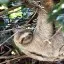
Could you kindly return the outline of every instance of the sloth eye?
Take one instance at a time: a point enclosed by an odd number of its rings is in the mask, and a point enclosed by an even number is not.
[[[30,35],[26,37],[25,36],[24,40],[30,39],[32,37]]]

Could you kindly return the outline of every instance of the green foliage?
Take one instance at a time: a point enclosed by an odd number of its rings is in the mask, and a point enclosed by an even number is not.
[[[19,16],[20,17],[22,17],[21,7],[19,7],[13,10],[8,12],[10,20],[11,19],[13,19]],[[10,15],[10,13],[11,13],[11,14]]]
[[[0,10],[6,10],[5,14],[0,18],[1,19],[3,20],[0,20],[0,27],[5,27],[5,28],[9,26],[10,28],[10,25],[15,24],[20,25],[18,24],[22,25],[26,23],[24,22],[30,19],[30,18],[33,14],[33,10],[29,8],[27,8],[23,3],[22,6],[20,6],[10,11],[8,11],[8,7],[9,8],[19,5],[20,3],[21,5],[20,0],[0,0],[0,5],[1,3]]]
[[[58,4],[54,5],[53,9],[48,13],[49,17],[48,19],[51,23],[51,21],[54,22],[55,22],[55,24],[56,28],[60,28],[58,27],[63,26],[62,31],[64,31],[64,0],[60,0],[60,2]]]
[[[7,13],[9,14],[9,17],[12,20],[18,17],[21,18],[21,21],[23,21],[29,19],[29,17],[33,15],[33,11],[30,8],[27,8],[25,7],[23,8],[23,6],[19,7]],[[11,13],[11,14],[10,13]],[[22,20],[23,19],[23,20]]]
[[[60,0],[60,3],[64,3],[64,0]]]
[[[5,4],[9,3],[9,0],[0,0],[0,4]]]
[[[61,0],[60,3],[56,4],[51,12],[49,12],[49,21],[56,21],[63,25],[64,25],[64,0]],[[63,1],[63,2],[62,3],[62,1]]]
[[[31,10],[31,9],[26,7],[23,5],[19,7],[14,9],[15,10],[12,10],[7,13],[3,16],[2,17],[3,21],[0,21],[0,27],[3,26],[4,27],[8,26],[8,25],[13,23],[16,24],[22,24],[20,25],[25,24],[25,21],[30,19],[30,18],[33,14],[33,10]]]

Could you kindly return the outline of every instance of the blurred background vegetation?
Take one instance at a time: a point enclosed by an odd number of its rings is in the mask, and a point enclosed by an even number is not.
[[[34,13],[34,11],[32,9],[28,8],[21,2],[19,1],[21,0],[7,0],[3,1],[5,0],[0,0],[0,12],[4,10],[5,10],[4,14],[0,16],[0,30],[7,29],[7,28],[11,28],[13,26],[10,26],[15,24],[19,26],[20,25],[22,25],[26,23],[26,21],[30,19],[30,18]],[[16,7],[17,5],[18,7],[9,11],[10,8]]]
[[[64,0],[60,0],[60,2],[54,4],[53,9],[48,13],[49,17],[48,20],[51,21],[55,22],[55,24],[56,28],[60,28],[58,27],[63,26],[62,31],[64,31]]]

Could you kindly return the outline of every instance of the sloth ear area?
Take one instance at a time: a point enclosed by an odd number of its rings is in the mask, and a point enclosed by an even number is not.
[[[32,40],[33,39],[33,31],[29,29],[26,29],[26,30],[25,29],[24,30],[18,29],[18,30],[17,29],[16,30],[14,30],[15,32],[14,33],[16,33],[16,35],[14,36],[14,39],[13,38],[14,42],[17,42],[23,45],[26,45],[29,44]],[[16,32],[17,32],[17,33]]]

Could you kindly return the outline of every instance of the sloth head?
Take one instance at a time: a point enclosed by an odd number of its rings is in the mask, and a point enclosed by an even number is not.
[[[27,29],[27,30],[22,31],[18,31],[14,37],[13,41],[14,39],[14,43],[15,42],[25,45],[30,43],[32,41],[33,35],[32,31]]]

